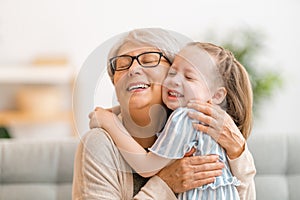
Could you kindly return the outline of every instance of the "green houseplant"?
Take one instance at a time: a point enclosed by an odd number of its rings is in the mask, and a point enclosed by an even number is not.
[[[262,63],[259,62],[259,56],[264,52],[265,48],[264,44],[265,38],[262,32],[254,29],[248,28],[241,28],[241,29],[230,32],[221,38],[216,36],[216,34],[210,32],[208,40],[220,45],[229,50],[233,52],[236,58],[246,69],[249,74],[252,86],[253,92],[253,104],[254,114],[259,117],[259,108],[262,102],[267,99],[272,97],[275,90],[283,84],[283,79],[279,73],[275,70],[269,67],[268,68],[264,67]]]
[[[9,133],[7,129],[4,127],[0,126],[0,138],[11,138]]]

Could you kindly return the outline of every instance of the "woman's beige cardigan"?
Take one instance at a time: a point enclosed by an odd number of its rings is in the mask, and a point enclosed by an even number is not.
[[[89,131],[81,140],[78,146],[75,158],[73,185],[73,200],[128,200],[132,199],[141,200],[151,199],[158,200],[175,200],[177,199],[173,192],[164,181],[157,176],[152,177],[134,198],[133,196],[133,178],[131,169],[121,155],[108,134],[102,129],[97,128]],[[238,188],[241,199],[251,200],[255,200],[255,192],[254,177],[256,172],[252,156],[246,145],[245,151],[239,158],[229,161],[233,175],[237,177],[242,183]]]

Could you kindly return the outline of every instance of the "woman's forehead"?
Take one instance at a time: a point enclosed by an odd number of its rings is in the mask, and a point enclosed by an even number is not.
[[[118,55],[128,54],[137,52],[138,54],[138,52],[155,51],[159,51],[159,49],[155,47],[148,44],[143,44],[130,42],[126,42],[128,43],[125,43],[119,48]]]

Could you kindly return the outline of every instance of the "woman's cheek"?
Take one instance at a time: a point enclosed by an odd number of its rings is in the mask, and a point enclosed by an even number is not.
[[[169,66],[160,66],[156,68],[152,68],[155,69],[157,69],[153,71],[153,76],[156,77],[157,81],[161,83],[162,85],[164,81],[167,76],[168,70],[169,70]]]
[[[114,84],[118,83],[120,80],[120,78],[121,80],[123,76],[124,78],[125,73],[122,71],[118,72],[116,72],[114,76],[114,80],[113,78],[114,82]]]

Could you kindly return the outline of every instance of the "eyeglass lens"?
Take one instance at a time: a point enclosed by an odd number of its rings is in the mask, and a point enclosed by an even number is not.
[[[125,70],[129,68],[131,66],[135,59],[137,59],[138,62],[141,66],[146,67],[154,67],[158,65],[160,61],[161,55],[159,52],[146,52],[134,57],[134,56],[125,55],[117,57],[113,60],[113,64],[116,71]]]

